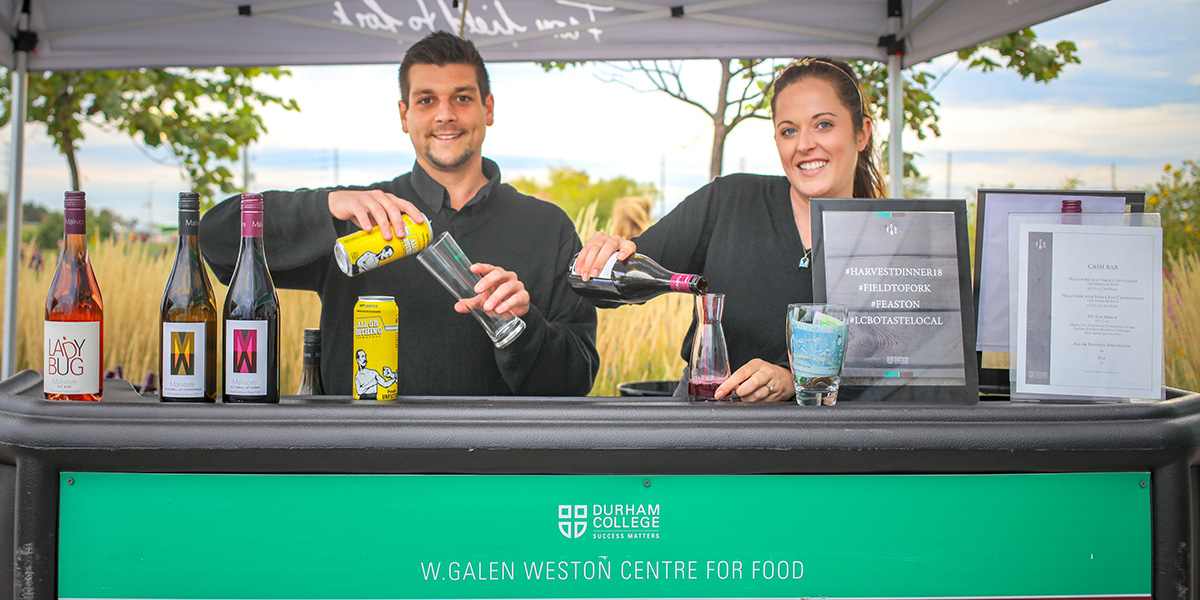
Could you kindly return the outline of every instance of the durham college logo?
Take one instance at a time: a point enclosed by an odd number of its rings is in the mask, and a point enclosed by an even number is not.
[[[573,539],[581,537],[587,528],[587,505],[571,505],[558,505],[558,527],[560,532],[569,539]]]
[[[639,539],[660,539],[661,504],[606,504],[558,504],[558,530],[567,539],[578,539],[587,533],[591,539],[611,539],[616,540]]]

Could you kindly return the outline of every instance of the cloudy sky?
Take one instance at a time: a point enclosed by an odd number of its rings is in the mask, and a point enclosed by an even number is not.
[[[940,102],[942,137],[922,141],[906,137],[905,148],[922,154],[917,165],[927,177],[931,197],[965,197],[980,186],[1059,187],[1068,178],[1079,178],[1085,188],[1138,188],[1158,181],[1164,164],[1200,157],[1200,38],[1193,33],[1200,20],[1200,0],[1114,0],[1035,27],[1042,41],[1075,40],[1083,64],[1069,66],[1061,78],[1047,85],[1024,81],[1010,73],[980,74],[946,56],[916,67],[942,77],[934,93]],[[663,187],[670,206],[707,181],[711,128],[701,111],[662,95],[601,81],[602,67],[587,66],[549,74],[532,64],[496,64],[489,66],[496,100],[496,124],[489,130],[484,154],[498,161],[506,177],[543,175],[549,166],[566,165],[600,177],[626,176]],[[302,113],[267,112],[268,135],[251,152],[252,189],[290,189],[387,180],[410,169],[414,158],[396,112],[397,91],[393,66],[344,66],[340,67],[294,67],[290,78],[263,87],[300,101]],[[79,154],[90,205],[110,208],[142,223],[174,221],[175,194],[185,187],[169,156],[145,153],[132,140],[92,131]],[[43,131],[34,126],[27,130],[25,199],[57,209],[70,182],[64,159],[54,151]],[[726,147],[725,170],[782,174],[767,121],[744,123],[734,131]],[[702,98],[716,75],[710,64],[699,62],[686,65],[690,88]],[[6,154],[11,136],[5,129],[0,136]]]

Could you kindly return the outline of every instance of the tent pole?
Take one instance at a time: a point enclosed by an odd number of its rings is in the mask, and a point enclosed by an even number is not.
[[[903,111],[904,99],[903,94],[901,56],[893,53],[888,60],[888,119],[890,128],[889,139],[889,169],[890,173],[889,196],[893,198],[903,198],[903,190],[902,186],[904,158],[902,143],[902,134],[904,123]]]
[[[904,198],[903,175],[904,157],[902,139],[904,124],[904,96],[902,70],[903,66],[902,61],[905,45],[904,40],[900,33],[903,27],[904,0],[888,0],[887,7],[889,36],[881,38],[880,45],[885,48],[888,59],[888,120],[890,128],[889,137],[889,167],[890,178],[888,196],[892,198]]]
[[[11,86],[10,109],[12,133],[10,171],[10,183],[8,196],[4,318],[3,349],[0,358],[0,373],[5,379],[15,374],[16,363],[18,275],[21,263],[20,257],[23,183],[24,127],[26,117],[27,99],[27,73],[28,51],[17,51],[15,55]]]

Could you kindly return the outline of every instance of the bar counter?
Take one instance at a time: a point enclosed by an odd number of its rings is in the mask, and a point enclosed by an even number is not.
[[[670,398],[555,398],[403,397],[394,402],[359,403],[336,397],[285,397],[280,405],[166,404],[138,396],[127,382],[108,382],[103,403],[43,401],[38,373],[23,372],[0,383],[0,470],[2,530],[13,541],[0,547],[10,565],[12,598],[39,600],[72,596],[59,589],[60,499],[63,473],[549,475],[618,475],[646,477],[646,488],[655,476],[760,475],[919,475],[1140,473],[1149,475],[1150,591],[1155,598],[1196,598],[1200,440],[1200,394],[1169,389],[1167,401],[1156,403],[1058,404],[984,401],[974,406],[856,404],[845,402],[834,407],[802,407],[794,404],[700,403]],[[786,510],[789,501],[767,500],[773,510]],[[473,597],[462,588],[447,590],[447,596]],[[694,597],[658,591],[644,597]]]

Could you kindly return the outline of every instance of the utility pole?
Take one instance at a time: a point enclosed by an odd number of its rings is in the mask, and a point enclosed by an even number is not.
[[[1116,175],[1116,164],[1114,161],[1111,165],[1111,190],[1117,190]]]
[[[243,174],[243,193],[250,193],[251,189],[251,176],[249,164],[249,143],[243,148],[242,160]]]
[[[666,213],[665,200],[666,174],[666,168],[665,153],[660,156],[660,180],[658,204],[658,211],[659,218]]]
[[[339,171],[339,153],[338,148],[335,147],[332,152],[332,156],[334,181],[334,185],[337,186],[340,184]]]
[[[153,193],[154,185],[153,180],[148,183],[148,195],[146,204],[147,214],[146,233],[149,234],[152,232],[153,224],[153,207],[154,191]]]
[[[947,199],[951,198],[951,174],[952,156],[952,152],[947,152],[946,165],[946,192],[945,196]]]

